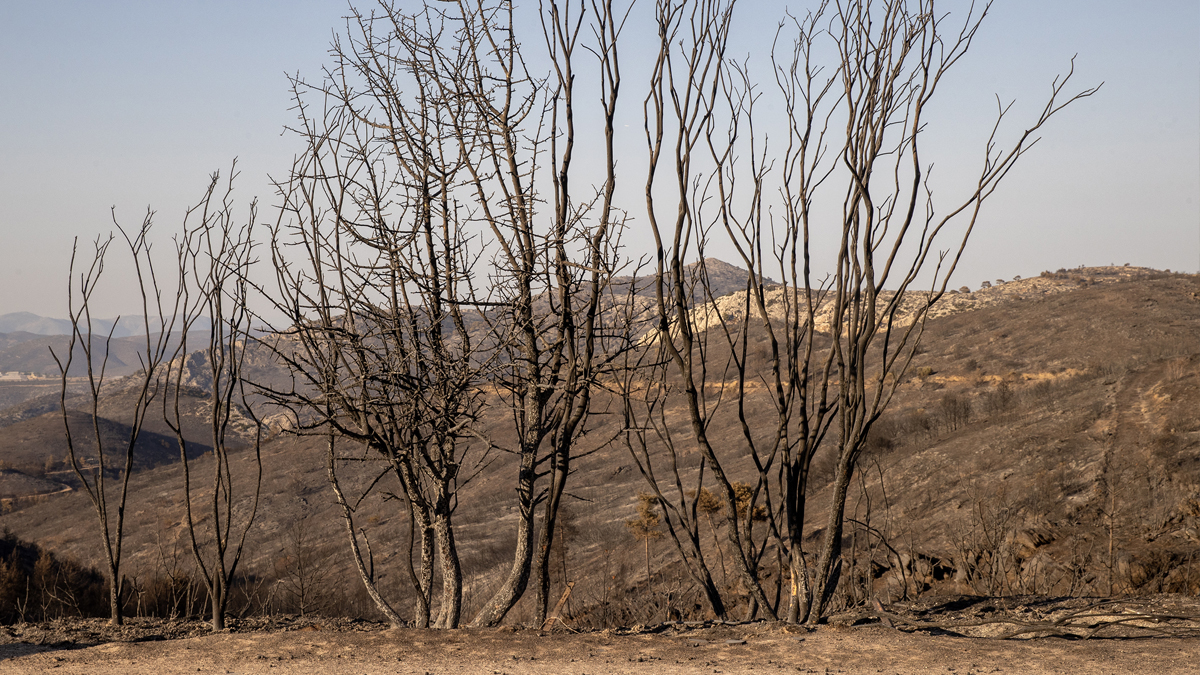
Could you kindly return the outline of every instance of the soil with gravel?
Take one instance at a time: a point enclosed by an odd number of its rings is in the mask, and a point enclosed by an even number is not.
[[[676,623],[579,633],[563,627],[545,631],[515,628],[451,630],[390,629],[384,624],[356,620],[277,617],[233,621],[229,630],[212,635],[204,623],[134,618],[118,629],[101,619],[71,619],[0,627],[0,672],[116,674],[233,673],[381,674],[385,673],[576,674],[625,673],[954,673],[1196,673],[1200,657],[1200,622],[1193,618],[1200,602],[1193,598],[1168,597],[1123,603],[1013,599],[1005,601],[967,599],[889,607],[886,611],[841,615],[814,629],[778,623]],[[970,637],[988,632],[1018,633],[1020,638]]]

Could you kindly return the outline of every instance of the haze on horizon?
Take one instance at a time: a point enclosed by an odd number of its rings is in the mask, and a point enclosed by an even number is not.
[[[156,211],[157,246],[166,250],[187,206],[197,201],[212,171],[227,172],[232,158],[238,157],[240,203],[260,197],[259,223],[274,221],[269,174],[281,178],[301,145],[282,129],[293,119],[286,73],[318,79],[333,32],[344,27],[345,4],[315,0],[254,2],[76,2],[3,4],[0,11],[0,187],[0,285],[0,314],[26,311],[49,317],[65,317],[67,271],[72,239],[79,236],[85,257],[90,240],[113,229],[110,206],[124,226],[137,226],[149,207]],[[1064,267],[1122,264],[1186,271],[1200,270],[1200,4],[1187,0],[1160,0],[1144,3],[1016,0],[996,3],[973,47],[951,81],[938,118],[940,143],[928,157],[952,173],[957,160],[974,163],[979,153],[978,131],[987,131],[998,98],[1016,101],[1014,121],[1029,120],[1055,75],[1065,72],[1076,53],[1074,89],[1105,83],[1099,94],[1072,107],[1047,127],[1042,139],[988,204],[952,284],[978,288],[981,282]],[[786,6],[803,13],[807,4],[770,0],[768,10],[741,13],[734,41],[756,58]],[[95,316],[125,315],[136,309],[127,270],[113,269],[93,311]],[[641,112],[635,54],[625,53],[631,112]],[[635,127],[626,140],[631,158],[644,154],[644,139]],[[626,242],[634,250],[648,247],[635,222]],[[963,12],[967,2],[942,2],[941,11]],[[736,263],[733,252],[714,250],[708,254]],[[761,85],[770,88],[769,72],[758,72]],[[640,202],[629,203],[636,220]]]

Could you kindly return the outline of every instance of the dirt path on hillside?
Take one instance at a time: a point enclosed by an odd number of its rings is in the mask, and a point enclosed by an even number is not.
[[[249,631],[164,639],[181,631],[135,623],[125,634],[130,641],[104,642],[103,620],[75,620],[74,625],[0,627],[0,673],[86,673],[90,675],[202,673],[249,674],[306,673],[310,674],[457,673],[501,674],[700,673],[954,673],[1195,673],[1200,662],[1200,640],[1193,638],[995,640],[902,631],[877,624],[857,627],[823,626],[814,631],[773,623],[667,628],[658,632],[622,634],[618,631],[545,633],[524,629],[467,629],[452,631],[381,629],[372,624],[329,627],[309,624],[304,630]],[[182,626],[183,633],[200,633],[202,624]],[[100,643],[83,646],[89,638]]]

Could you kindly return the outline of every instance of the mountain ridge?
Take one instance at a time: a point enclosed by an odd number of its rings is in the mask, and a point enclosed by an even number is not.
[[[73,333],[73,325],[69,320],[43,316],[25,311],[0,315],[0,333],[26,333],[38,336],[67,336]],[[139,315],[127,315],[114,318],[92,318],[92,334],[99,336],[109,336],[117,338],[144,336],[146,332],[144,319]],[[207,319],[200,319],[194,330],[207,330],[209,326]],[[150,326],[152,330],[160,323],[160,316],[150,316]]]

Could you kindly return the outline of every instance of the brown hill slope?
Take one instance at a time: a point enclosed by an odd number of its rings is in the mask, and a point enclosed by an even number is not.
[[[1200,404],[1200,288],[1195,277],[1167,277],[1079,290],[933,320],[915,371],[929,374],[909,380],[908,391],[881,426],[879,448],[865,468],[877,467],[873,487],[877,518],[885,485],[891,502],[885,517],[893,540],[920,542],[916,551],[945,561],[955,590],[980,592],[1101,593],[1135,590],[1200,591],[1197,529],[1200,523],[1200,428],[1194,412]]]
[[[1200,429],[1194,412],[1200,404],[1200,286],[1196,277],[1145,273],[1107,283],[1081,284],[1073,278],[1045,280],[1055,292],[1020,295],[929,321],[924,346],[893,407],[881,421],[850,501],[848,544],[862,562],[839,589],[846,604],[872,594],[890,600],[925,592],[1095,594],[1129,591],[1200,591]],[[639,545],[624,527],[644,484],[624,446],[612,443],[577,461],[555,579],[576,581],[570,612],[584,621],[660,619],[667,603],[686,615],[703,614],[664,541],[652,544],[654,584],[648,588]],[[345,530],[332,505],[319,439],[298,440],[281,435],[265,447],[265,497],[244,570],[269,580],[287,578],[290,563],[303,555],[319,561],[323,606],[348,611],[336,598],[362,599],[344,551]],[[467,577],[464,616],[482,603],[506,566],[511,545],[513,460],[502,452],[463,490],[456,512],[456,529]],[[162,466],[136,476],[129,518],[129,574],[143,579],[186,561],[182,544],[179,467]],[[0,523],[23,537],[89,561],[97,559],[86,500],[74,493],[4,515]],[[403,597],[409,527],[400,503],[380,493],[360,505],[357,522],[369,535],[377,573],[388,593]],[[718,418],[710,431],[736,479],[750,477],[738,427],[731,416]],[[598,444],[613,436],[613,416],[598,415],[589,441]],[[754,399],[749,407],[760,425],[769,422],[770,405]],[[824,492],[814,495],[810,532],[820,526]],[[818,457],[817,486],[829,479],[828,461]],[[512,617],[519,622],[531,616],[527,599]],[[496,411],[490,425],[498,431],[506,421],[504,411]],[[358,487],[376,475],[364,462]],[[240,454],[241,476],[248,476],[248,453]],[[708,539],[709,559],[720,558]]]

